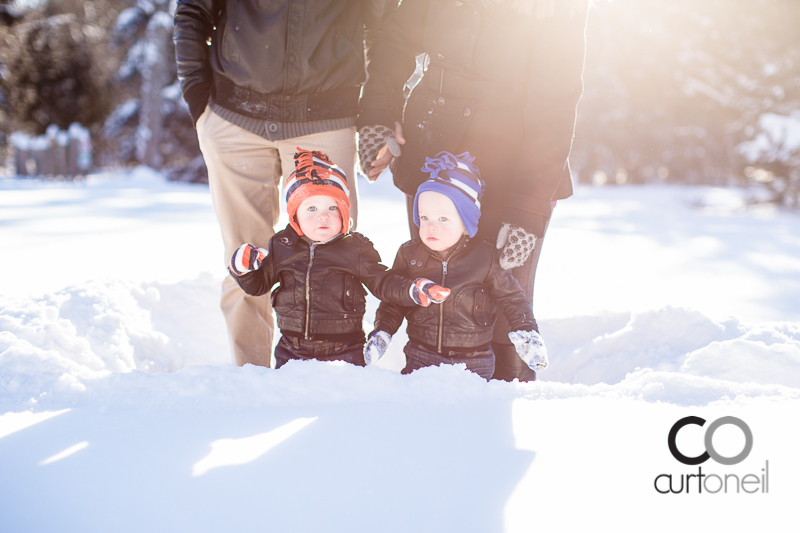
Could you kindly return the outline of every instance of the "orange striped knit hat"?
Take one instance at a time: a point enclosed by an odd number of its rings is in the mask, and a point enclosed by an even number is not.
[[[351,227],[349,189],[345,173],[324,154],[318,151],[309,151],[298,148],[294,156],[295,164],[295,169],[286,181],[284,191],[290,224],[295,229],[299,235],[303,235],[295,216],[300,203],[311,196],[322,195],[334,198],[337,202],[342,219],[342,233],[347,233]]]

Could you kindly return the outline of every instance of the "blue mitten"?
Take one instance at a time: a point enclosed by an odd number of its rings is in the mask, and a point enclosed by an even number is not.
[[[532,330],[528,331],[521,330],[508,333],[509,338],[514,345],[519,357],[533,370],[537,372],[546,368],[548,364],[547,351],[543,341],[538,332]]]
[[[378,362],[383,356],[387,350],[393,336],[384,331],[376,330],[369,334],[367,342],[364,349],[364,357],[366,365],[371,365]]]

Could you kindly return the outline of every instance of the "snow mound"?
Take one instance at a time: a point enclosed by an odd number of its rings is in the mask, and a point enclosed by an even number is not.
[[[599,316],[575,317],[543,322],[543,328],[551,353],[551,365],[541,377],[545,380],[590,385],[602,383],[612,384],[621,382],[631,373],[647,369],[661,373],[676,373],[728,381],[800,388],[800,327],[795,323],[770,323],[748,328],[731,317],[723,322],[716,322],[691,309],[667,307],[662,309],[629,314],[607,314]]]
[[[542,331],[549,346],[551,364],[536,383],[486,382],[460,366],[422,369],[407,377],[397,373],[403,362],[388,368],[356,368],[349,365],[293,362],[278,371],[248,366],[242,369],[230,366],[224,324],[217,307],[220,279],[204,273],[197,278],[176,283],[96,280],[38,297],[0,301],[0,404],[57,407],[63,402],[81,404],[92,398],[99,403],[152,403],[156,405],[179,401],[201,401],[219,404],[259,405],[393,401],[456,402],[495,397],[552,399],[591,396],[625,397],[684,405],[706,404],[726,398],[769,396],[800,396],[800,326],[793,323],[773,323],[747,328],[733,318],[719,323],[692,309],[671,307],[635,313],[609,313],[542,321]],[[400,351],[405,338],[398,338],[392,347]]]
[[[82,390],[84,381],[113,373],[123,373],[138,370],[150,373],[175,371],[190,365],[220,365],[229,362],[224,325],[217,307],[219,280],[205,273],[196,279],[172,284],[154,282],[138,284],[119,280],[98,280],[74,286],[36,298],[0,300],[0,383],[5,393],[26,399],[48,391]]]

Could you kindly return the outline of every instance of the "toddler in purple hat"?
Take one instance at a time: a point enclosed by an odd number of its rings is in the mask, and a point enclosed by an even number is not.
[[[434,158],[427,158],[422,171],[429,173],[429,178],[419,186],[414,199],[413,220],[420,227],[419,238],[402,244],[391,271],[403,276],[427,278],[451,289],[450,299],[435,308],[419,308],[398,305],[385,301],[378,308],[374,330],[369,336],[365,349],[365,363],[374,363],[384,355],[393,336],[406,318],[409,340],[404,349],[407,362],[402,372],[407,373],[425,366],[464,363],[468,369],[488,379],[493,375],[495,358],[491,345],[497,306],[503,312],[511,327],[509,337],[521,359],[537,372],[547,366],[546,350],[537,329],[531,306],[519,284],[510,271],[501,268],[496,245],[473,239],[477,233],[485,184],[468,151],[457,156],[447,152],[441,152]]]

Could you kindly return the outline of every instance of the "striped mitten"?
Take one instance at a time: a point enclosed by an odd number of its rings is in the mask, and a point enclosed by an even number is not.
[[[237,276],[241,276],[249,272],[259,269],[262,262],[268,255],[268,251],[263,248],[257,248],[250,244],[244,244],[235,251],[231,259],[230,266],[231,272]]]
[[[415,303],[423,307],[428,307],[431,303],[435,303],[439,304],[444,302],[450,295],[450,289],[437,285],[431,280],[424,278],[417,278],[412,284],[410,288],[410,296]]]

